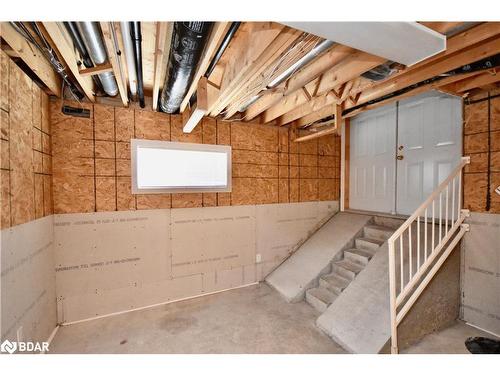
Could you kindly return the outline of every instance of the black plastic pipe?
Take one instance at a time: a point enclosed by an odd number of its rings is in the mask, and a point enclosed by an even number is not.
[[[82,59],[82,61],[85,67],[89,68],[93,67],[93,64],[86,47],[77,26],[76,22],[64,22],[64,25],[72,39],[73,43],[75,47],[78,51]]]
[[[204,76],[208,78],[210,76],[221,57],[229,44],[229,43],[238,29],[241,23],[242,22],[233,22],[230,27],[217,51],[212,60]]]
[[[140,107],[143,108],[145,107],[144,94],[143,70],[142,61],[142,49],[141,42],[142,44],[141,23],[139,22],[129,22],[130,28],[131,37],[133,41],[134,45],[134,53],[136,62],[137,84],[137,93],[139,101]]]
[[[174,113],[178,111],[192,81],[212,27],[213,22],[175,22],[173,29],[172,40],[166,76],[162,91],[160,102],[160,107],[163,112],[170,113]]]

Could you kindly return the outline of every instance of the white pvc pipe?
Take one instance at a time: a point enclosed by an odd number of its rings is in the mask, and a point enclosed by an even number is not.
[[[130,91],[132,97],[135,97],[137,93],[137,77],[134,51],[132,39],[131,37],[129,23],[127,22],[120,22],[122,38],[127,66],[128,75]]]

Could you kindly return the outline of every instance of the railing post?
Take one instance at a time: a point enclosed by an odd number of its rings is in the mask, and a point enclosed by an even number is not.
[[[389,270],[390,292],[390,308],[391,330],[391,354],[398,354],[397,322],[396,291],[396,284],[395,261],[395,256],[394,241],[390,238],[388,242],[389,254]]]

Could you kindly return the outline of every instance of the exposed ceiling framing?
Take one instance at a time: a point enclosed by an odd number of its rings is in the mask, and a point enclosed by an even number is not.
[[[205,115],[231,120],[254,121],[280,126],[306,127],[317,131],[295,141],[336,133],[342,117],[351,117],[361,112],[402,98],[433,89],[461,96],[482,87],[497,87],[500,83],[499,67],[449,76],[440,77],[445,73],[500,53],[500,23],[420,22],[425,26],[448,36],[446,50],[410,67],[393,64],[380,57],[339,44],[330,45],[303,66],[296,69],[296,64],[323,40],[318,37],[278,23],[270,22],[242,22],[209,76],[203,77],[230,27],[231,22],[216,22],[213,27],[199,64],[181,104],[180,112],[192,113],[190,101],[200,88],[210,88],[210,101],[203,93],[201,106],[195,104],[195,108],[202,108]],[[129,105],[127,67],[122,48],[120,23],[101,22],[101,27],[110,62],[91,68],[82,68],[78,63],[80,59],[61,23],[42,22],[43,30],[77,84],[82,90],[88,100],[95,101],[96,89],[91,75],[112,70],[117,80],[119,92],[116,98],[125,106]],[[169,56],[173,22],[146,22],[142,24],[144,80],[144,87],[153,109],[158,110],[158,98],[165,78],[167,61]],[[2,38],[13,55],[24,61],[51,93],[61,96],[61,80],[41,54],[26,41],[7,23],[1,23]],[[365,73],[381,66],[389,66],[388,77],[374,81]],[[119,44],[113,42],[113,31]],[[269,85],[277,78],[278,84]],[[278,77],[284,74],[284,78],[281,82]],[[321,126],[309,126],[318,122]]]

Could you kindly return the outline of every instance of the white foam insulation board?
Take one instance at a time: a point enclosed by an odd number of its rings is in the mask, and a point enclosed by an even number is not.
[[[7,339],[15,341],[46,341],[56,325],[56,304],[53,245],[53,216],[48,216],[43,218],[2,230],[0,235],[1,273],[1,341]]]
[[[446,50],[446,36],[415,22],[284,22],[287,25],[341,44],[393,61],[410,66]]]
[[[470,225],[470,231],[466,233],[463,243],[463,249],[464,253],[462,271],[462,314],[464,320],[478,327],[500,336],[500,248],[499,244],[500,236],[500,215],[496,214],[476,213],[472,212],[467,221]]]
[[[313,231],[338,210],[338,201],[263,205],[127,211],[54,215],[54,221],[57,306],[59,323],[66,323],[124,311],[250,284],[262,280],[270,272]]]

